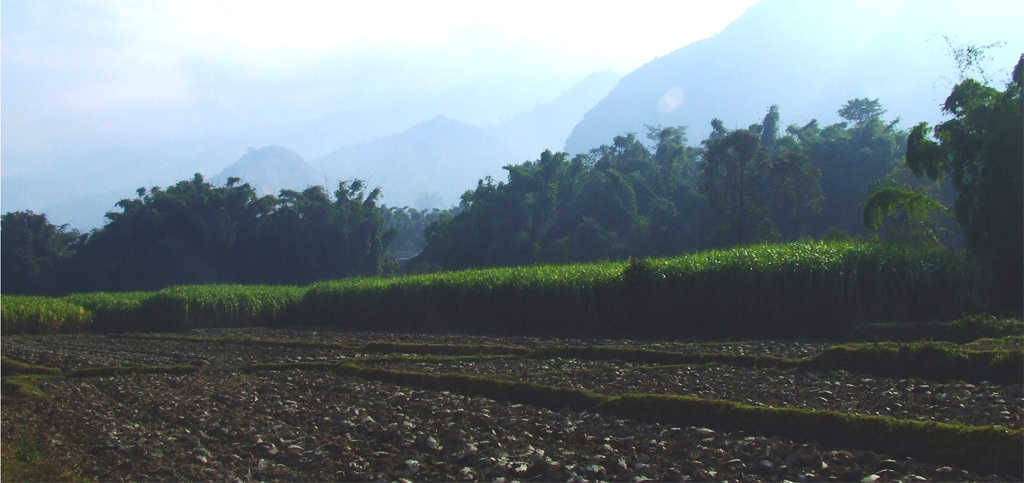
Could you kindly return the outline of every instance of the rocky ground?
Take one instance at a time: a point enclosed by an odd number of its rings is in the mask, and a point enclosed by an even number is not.
[[[3,400],[2,417],[5,437],[29,426],[48,435],[57,451],[79,467],[87,477],[103,481],[147,481],[529,480],[538,481],[594,480],[949,481],[1013,480],[1005,476],[972,474],[959,469],[902,458],[739,432],[723,433],[704,428],[648,424],[585,411],[559,411],[443,392],[427,391],[312,370],[246,372],[246,365],[258,362],[358,360],[387,369],[484,374],[616,394],[635,391],[697,395],[767,405],[830,409],[869,414],[1020,427],[1024,404],[1021,387],[892,379],[839,372],[824,374],[724,366],[648,367],[633,363],[568,359],[538,360],[514,357],[432,362],[384,361],[359,353],[362,344],[373,341],[485,344],[605,344],[610,341],[574,341],[302,332],[206,331],[198,335],[309,338],[341,344],[335,348],[299,348],[224,341],[197,341],[71,336],[3,336],[3,356],[67,369],[108,366],[197,364],[204,368],[197,374],[50,379],[39,386],[52,400]],[[675,351],[752,353],[794,356],[813,354],[825,345],[793,342],[758,342],[723,344],[688,344],[672,342],[631,345]]]

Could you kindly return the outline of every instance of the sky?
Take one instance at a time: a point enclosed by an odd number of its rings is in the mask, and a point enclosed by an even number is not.
[[[0,10],[0,174],[9,175],[56,168],[91,153],[118,146],[137,147],[175,139],[193,138],[220,132],[313,119],[336,111],[429,101],[465,85],[501,80],[521,87],[517,96],[497,91],[495,107],[466,122],[489,123],[550,99],[590,72],[611,70],[624,74],[655,58],[718,32],[757,0],[695,1],[573,2],[368,2],[252,1],[2,0]]]

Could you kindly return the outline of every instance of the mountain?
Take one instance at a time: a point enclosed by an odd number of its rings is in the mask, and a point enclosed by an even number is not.
[[[31,172],[3,176],[0,197],[4,212],[28,210],[47,214],[52,223],[66,224],[84,231],[100,226],[105,222],[104,213],[115,209],[115,203],[124,198],[134,198],[139,187],[165,186],[182,179],[188,179],[197,172],[214,172],[229,163],[232,155],[244,149],[244,145],[237,147],[227,140],[212,142],[208,139],[169,142],[143,147],[107,149],[79,159],[67,165]]]
[[[462,193],[476,186],[478,180],[488,175],[499,175],[501,165],[522,161],[509,157],[510,148],[500,139],[487,133],[486,129],[442,116],[420,123],[403,132],[373,141],[339,149],[312,162],[337,179],[364,179],[369,187],[382,187],[383,203],[392,206],[409,206],[424,208],[457,204]]]
[[[197,138],[142,146],[107,149],[83,157],[69,158],[59,166],[3,175],[0,202],[4,211],[31,210],[48,214],[52,222],[87,230],[103,225],[105,212],[115,209],[117,200],[134,197],[138,187],[166,186],[200,173],[219,186],[230,176],[239,176],[270,195],[283,187],[301,188],[308,184],[322,184],[327,177],[331,192],[338,179],[365,178],[374,186],[381,184],[388,204],[441,208],[458,203],[460,195],[488,173],[503,179],[502,165],[536,158],[543,149],[558,149],[584,113],[612,89],[619,76],[609,72],[592,74],[560,94],[521,80],[484,79],[457,88],[437,99],[340,110],[302,121],[242,129],[231,129]],[[258,162],[240,155],[248,149],[277,160]],[[251,146],[278,146],[268,151],[251,149]],[[303,165],[299,153],[316,162]],[[458,173],[448,171],[457,165]]]
[[[549,102],[537,105],[531,110],[512,117],[490,127],[489,131],[494,135],[505,139],[507,143],[518,147],[517,154],[525,154],[528,159],[535,159],[538,154],[547,148],[553,151],[561,150],[565,140],[575,125],[581,121],[584,114],[609,93],[621,79],[621,75],[612,71],[591,73],[557,97]]]
[[[728,128],[743,127],[761,120],[771,104],[779,104],[784,125],[819,119],[823,124],[839,121],[836,111],[848,100],[859,97],[878,98],[893,118],[901,116],[907,127],[920,121],[935,121],[941,118],[939,107],[958,76],[954,62],[945,55],[948,49],[943,36],[948,35],[955,42],[974,42],[977,46],[1005,40],[1006,46],[992,49],[991,68],[1004,72],[998,77],[1000,85],[1024,48],[1019,31],[1019,14],[994,15],[992,10],[1023,10],[1020,3],[993,4],[983,9],[966,2],[847,0],[762,0],[717,34],[649,62],[621,79],[616,87],[584,116],[565,142],[565,149],[571,153],[585,152],[627,132],[646,133],[645,125],[688,126],[690,144],[697,144],[708,135],[712,118],[721,118]]]
[[[586,111],[611,90],[621,76],[613,72],[600,72],[589,75],[549,102],[537,105],[532,109],[489,126],[479,126],[445,116],[438,116],[391,136],[338,149],[311,162],[336,179],[364,178],[371,187],[381,186],[384,203],[390,206],[410,206],[421,209],[438,207],[443,208],[457,204],[465,191],[475,188],[478,181],[489,175],[503,181],[506,176],[502,166],[536,159],[544,149],[559,150],[566,136]]]
[[[258,149],[250,148],[246,154],[212,178],[210,182],[216,186],[221,186],[231,177],[240,178],[242,182],[250,184],[259,195],[276,195],[283,189],[290,189],[300,191],[312,185],[323,185],[324,175],[305,162],[301,156],[289,149],[279,146],[273,145]]]

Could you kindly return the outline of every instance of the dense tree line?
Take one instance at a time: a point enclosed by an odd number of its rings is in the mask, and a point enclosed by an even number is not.
[[[386,229],[384,217],[378,204],[379,188],[366,193],[362,181],[340,182],[332,197],[319,185],[300,191],[282,190],[279,196],[258,197],[254,189],[233,177],[222,187],[214,187],[199,175],[166,188],[139,189],[137,198],[118,201],[119,211],[108,212],[106,225],[84,236],[50,224],[44,216],[25,211],[3,214],[3,293],[62,293],[76,291],[152,290],[175,284],[214,283],[302,284],[314,281],[360,275],[379,275],[387,248],[397,231]]]
[[[875,99],[852,99],[837,112],[845,121],[821,128],[817,121],[780,131],[778,106],[771,106],[761,122],[744,129],[728,130],[722,120],[712,120],[713,131],[698,147],[688,147],[685,127],[649,127],[646,144],[634,134],[615,137],[613,143],[572,158],[566,153],[543,152],[538,160],[505,167],[509,181],[484,180],[461,198],[461,214],[442,217],[428,228],[423,259],[446,268],[577,261],[668,254],[763,241],[777,242],[832,234],[865,235],[862,208],[868,193],[897,173],[906,148],[906,133],[883,119],[885,111]]]

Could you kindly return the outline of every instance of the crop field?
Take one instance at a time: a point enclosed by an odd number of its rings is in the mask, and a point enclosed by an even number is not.
[[[966,313],[976,313],[986,286],[976,267],[962,256],[887,245],[840,242],[809,242],[716,250],[675,257],[570,265],[480,269],[388,278],[359,278],[317,283],[306,287],[222,285],[176,286],[153,292],[75,294],[58,298],[3,295],[0,317],[3,333],[166,332],[206,328],[319,326],[345,330],[381,330],[415,333],[472,333],[517,335],[673,338],[723,338],[741,336],[749,338],[813,338],[843,336],[854,325],[865,322],[913,322],[954,319]]]
[[[476,480],[565,481],[569,480],[920,481],[1019,481],[1024,475],[1024,369],[1018,320],[1001,337],[964,337],[962,326],[929,325],[930,334],[946,326],[946,341],[840,343],[823,341],[769,340],[714,342],[439,335],[268,328],[200,329],[176,333],[3,335],[3,480],[48,479],[201,481]],[[893,328],[879,326],[862,336],[894,335]]]

